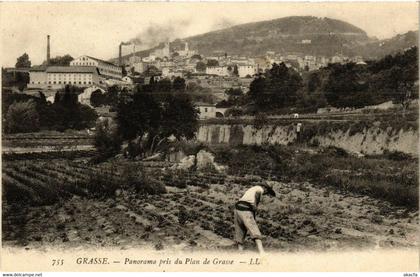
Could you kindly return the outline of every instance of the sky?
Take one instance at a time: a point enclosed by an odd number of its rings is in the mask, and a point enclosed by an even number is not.
[[[184,2],[81,2],[62,3],[54,2],[13,2],[1,2],[0,7],[0,49],[2,66],[14,66],[17,57],[26,52],[34,65],[39,64],[46,58],[46,35],[51,35],[51,57],[68,54],[75,58],[81,55],[88,55],[103,59],[118,57],[118,46],[121,41],[127,42],[137,37],[139,38],[137,49],[145,49],[162,40],[181,38],[227,27],[237,24],[267,20],[289,16],[299,16],[308,15],[320,17],[328,17],[345,21],[362,29],[370,36],[374,36],[380,39],[389,38],[397,34],[418,29],[418,4],[414,2],[337,2],[333,3],[307,2],[294,3],[286,2],[213,2],[188,3]],[[123,49],[124,53],[132,52],[132,47],[128,46]]]

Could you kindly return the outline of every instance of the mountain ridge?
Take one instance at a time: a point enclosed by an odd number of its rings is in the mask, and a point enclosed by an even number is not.
[[[171,48],[178,51],[184,47],[184,42],[188,42],[191,49],[195,50],[206,56],[212,56],[216,52],[226,53],[230,55],[253,56],[262,56],[268,51],[273,51],[277,53],[294,53],[306,55],[333,56],[339,54],[350,56],[361,56],[366,59],[379,58],[387,54],[394,53],[414,45],[418,45],[418,31],[410,31],[404,34],[399,34],[391,38],[380,40],[368,36],[366,32],[360,28],[345,21],[325,17],[321,18],[312,16],[291,16],[287,17],[241,24],[172,41]],[[152,51],[164,45],[160,44],[153,48],[136,52],[140,56],[146,56]],[[127,59],[130,55],[124,55],[123,60]]]

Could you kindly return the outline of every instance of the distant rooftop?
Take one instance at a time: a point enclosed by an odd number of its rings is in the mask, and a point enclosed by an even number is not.
[[[86,55],[85,56],[96,61],[104,63],[110,65],[118,67],[116,64],[103,60],[93,57]]]
[[[29,71],[44,71],[46,70],[46,66],[42,65],[37,65],[39,66],[34,66],[29,69]]]

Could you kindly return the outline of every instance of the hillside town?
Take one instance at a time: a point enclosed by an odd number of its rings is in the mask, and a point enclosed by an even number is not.
[[[347,57],[340,54],[330,57],[309,55],[293,53],[277,53],[273,51],[267,51],[265,56],[259,57],[251,57],[231,55],[216,50],[213,56],[205,56],[189,48],[188,42],[183,42],[184,47],[179,49],[173,48],[169,42],[161,43],[162,48],[155,49],[146,56],[138,56],[135,43],[119,43],[119,55],[117,64],[95,57],[83,55],[71,60],[68,65],[50,65],[52,48],[49,34],[46,41],[46,62],[41,65],[34,66],[27,68],[5,68],[4,70],[13,79],[15,72],[28,73],[29,77],[24,93],[33,94],[41,90],[46,94],[48,100],[54,101],[54,91],[62,89],[67,85],[83,88],[83,92],[78,95],[80,103],[90,105],[90,97],[93,92],[98,90],[105,93],[108,87],[115,86],[131,90],[138,84],[144,85],[164,79],[172,81],[176,78],[183,78],[187,89],[200,90],[211,96],[208,101],[197,101],[196,105],[200,112],[200,118],[205,119],[224,115],[225,108],[217,108],[215,104],[228,98],[225,92],[229,89],[239,89],[246,94],[254,77],[270,69],[273,64],[284,63],[287,67],[292,68],[301,74],[319,69],[329,64],[354,62],[359,65],[366,65],[361,56]],[[310,44],[312,40],[302,40],[301,44]],[[122,57],[123,50],[130,53]]]

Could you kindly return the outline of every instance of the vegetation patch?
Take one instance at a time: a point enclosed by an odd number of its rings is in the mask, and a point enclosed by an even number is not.
[[[350,155],[342,149],[333,147],[323,149],[314,154],[303,151],[291,146],[269,145],[261,146],[240,146],[233,148],[217,148],[213,150],[216,155],[216,162],[228,165],[230,174],[243,176],[247,174],[258,175],[269,179],[287,181],[309,181],[321,186],[329,186],[337,189],[375,197],[387,200],[395,204],[410,207],[418,207],[418,159],[404,156],[400,153],[389,153],[379,156],[371,156],[367,158],[358,158]]]

